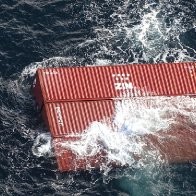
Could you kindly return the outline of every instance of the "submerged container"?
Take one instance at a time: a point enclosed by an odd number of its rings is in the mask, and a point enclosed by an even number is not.
[[[58,167],[59,170],[62,171],[73,171],[82,170],[99,168],[101,164],[103,164],[105,160],[105,155],[104,151],[101,151],[96,154],[97,155],[87,156],[82,156],[75,153],[69,149],[65,149],[67,148],[62,145],[66,142],[71,142],[76,141],[79,139],[77,138],[70,137],[68,138],[54,138],[53,143],[54,148],[55,150]]]
[[[191,62],[189,63],[172,63],[150,64],[117,65],[111,66],[100,66],[48,68],[38,69],[36,75],[36,81],[33,88],[38,110],[41,110],[43,118],[54,139],[61,139],[65,141],[79,140],[82,134],[93,121],[99,121],[111,119],[115,112],[115,102],[133,97],[150,96],[196,96],[196,62]],[[93,167],[97,167],[99,160],[97,163],[98,157],[90,157],[77,161],[75,155],[69,150],[63,150],[59,147],[56,147],[55,150],[59,169],[62,171],[67,171],[77,169],[85,169],[87,162]],[[61,149],[63,153],[59,153],[60,149]],[[181,159],[183,162],[183,157]]]

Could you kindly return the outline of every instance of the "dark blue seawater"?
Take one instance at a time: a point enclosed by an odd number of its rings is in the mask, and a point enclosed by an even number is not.
[[[190,196],[196,195],[196,162],[178,165],[164,165],[151,168],[146,167],[137,168],[115,169],[108,172],[94,171],[63,173],[58,172],[55,157],[50,155],[36,156],[32,149],[38,135],[47,133],[39,115],[35,110],[33,97],[30,92],[31,86],[35,72],[38,67],[78,66],[107,64],[171,62],[196,61],[196,0],[73,0],[1,0],[0,5],[0,123],[0,195],[130,195],[163,195]]]

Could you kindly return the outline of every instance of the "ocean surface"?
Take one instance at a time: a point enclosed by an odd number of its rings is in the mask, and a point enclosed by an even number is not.
[[[130,167],[113,169],[104,164],[100,170],[91,170],[80,172],[61,173],[57,170],[57,166],[51,145],[51,138],[43,124],[42,120],[35,108],[33,95],[31,93],[31,87],[37,67],[81,66],[94,65],[106,65],[132,63],[146,63],[196,61],[196,0],[69,0],[1,0],[0,5],[0,129],[0,195],[41,195],[76,195],[125,196],[129,195],[138,196],[164,195],[187,196],[196,195],[196,162],[174,165],[158,163],[153,158],[156,153],[150,156],[152,161],[138,164],[127,158],[133,148],[142,149],[136,141],[126,146],[122,138],[117,136],[112,139],[107,127],[102,123],[95,122],[89,129],[89,138],[97,126],[106,136],[102,138],[110,151],[110,147],[116,148],[117,144],[124,144],[118,154],[112,154],[111,159],[121,159],[121,161],[130,161]],[[119,111],[116,116],[116,124],[121,123],[123,114],[133,121],[126,123],[134,125],[131,134],[141,134],[144,127],[153,132],[168,127],[171,121],[161,119],[160,114],[166,107],[161,107],[155,111],[144,108],[137,108],[133,106],[131,110],[136,112]],[[179,100],[179,107],[177,112],[184,114],[182,105],[186,103],[195,107],[196,103],[190,103],[190,99]],[[120,134],[129,131],[129,127],[121,127]],[[185,114],[195,120],[195,114]]]

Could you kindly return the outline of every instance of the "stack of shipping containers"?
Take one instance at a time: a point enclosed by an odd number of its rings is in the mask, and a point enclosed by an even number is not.
[[[38,69],[36,75],[36,81],[34,87],[34,93],[38,109],[42,112],[42,116],[55,141],[71,141],[80,140],[81,135],[93,121],[100,121],[107,118],[111,118],[115,112],[115,102],[120,102],[125,99],[132,97],[159,96],[189,96],[194,97],[196,94],[196,63],[185,63],[139,64],[127,65],[101,66],[48,68]],[[98,167],[101,155],[97,155],[94,157],[90,157],[78,160],[75,154],[69,150],[63,149],[60,145],[56,145],[55,149],[58,166],[61,171],[65,171],[81,169],[85,169],[87,162],[94,168]],[[184,145],[188,149],[181,152],[177,155],[180,159],[171,158],[171,162],[180,161],[191,159],[190,154],[187,158],[187,152],[192,153],[192,157],[196,157],[195,151],[190,144],[190,139],[187,139]],[[175,142],[171,143],[167,142],[165,148],[160,150],[171,155],[170,157],[174,156],[179,145],[175,146]],[[192,133],[188,134],[183,132],[175,132],[179,137],[196,138],[196,134]],[[151,140],[157,143],[159,142],[151,136]]]

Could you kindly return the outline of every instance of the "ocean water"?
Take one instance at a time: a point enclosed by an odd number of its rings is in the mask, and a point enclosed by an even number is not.
[[[124,107],[117,107],[115,117],[111,123],[116,125],[118,131],[115,135],[110,131],[112,127],[105,122],[93,122],[89,127],[81,142],[82,143],[64,144],[66,148],[70,148],[81,156],[96,153],[103,144],[109,155],[109,159],[117,161],[123,164],[129,163],[129,167],[112,169],[107,165],[101,165],[100,170],[90,170],[81,172],[59,173],[52,148],[51,138],[34,106],[34,100],[30,90],[37,67],[79,66],[98,65],[107,65],[129,63],[144,63],[196,61],[196,0],[88,0],[81,1],[77,0],[2,0],[0,4],[0,125],[0,195],[112,195],[139,195],[170,195],[183,196],[196,195],[196,162],[191,162],[186,164],[170,165],[159,160],[159,155],[155,149],[143,161],[137,162],[132,158],[131,154],[136,153],[143,154],[143,143],[129,139],[132,135],[136,136],[150,132],[154,132],[164,129],[168,129],[170,125],[176,122],[174,117],[178,113],[185,116],[191,123],[190,127],[196,124],[195,118],[196,100],[184,97],[169,101],[164,98],[152,102],[160,107],[147,107],[134,101],[127,102]],[[166,119],[164,114],[169,111],[174,115]],[[184,110],[185,106],[191,107],[191,112]],[[172,103],[176,101],[180,104],[176,108]],[[171,103],[166,107],[165,101]],[[95,134],[96,130],[101,134]]]

